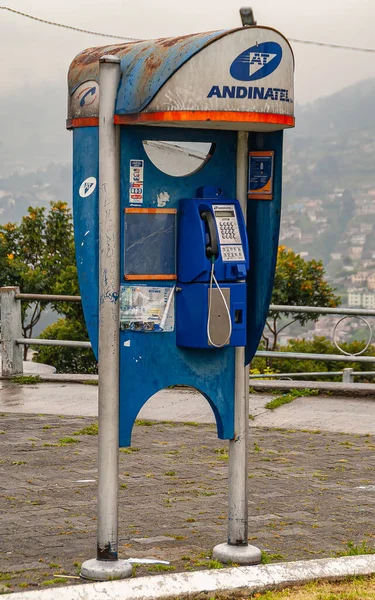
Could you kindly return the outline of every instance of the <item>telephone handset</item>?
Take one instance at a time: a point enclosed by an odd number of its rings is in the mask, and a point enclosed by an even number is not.
[[[209,242],[206,246],[206,255],[208,259],[212,259],[212,257],[217,257],[219,252],[218,243],[218,238],[215,220],[213,213],[209,210],[205,210],[200,213],[202,219],[207,225]]]

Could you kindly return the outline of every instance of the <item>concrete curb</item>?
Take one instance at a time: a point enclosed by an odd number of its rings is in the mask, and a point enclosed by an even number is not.
[[[170,598],[181,598],[207,592],[230,592],[241,591],[249,594],[308,582],[319,579],[336,579],[358,575],[369,575],[375,572],[375,555],[363,555],[331,559],[324,559],[244,567],[237,567],[219,570],[202,571],[143,577],[119,581],[104,582],[70,586],[2,595],[5,600],[160,600]]]
[[[375,397],[375,384],[359,383],[324,382],[318,381],[282,381],[271,380],[263,381],[250,379],[249,386],[257,392],[266,392],[270,393],[272,390],[289,391],[292,389],[297,389],[302,390],[308,388],[318,390],[322,393],[327,392],[332,393],[336,396],[365,397]]]

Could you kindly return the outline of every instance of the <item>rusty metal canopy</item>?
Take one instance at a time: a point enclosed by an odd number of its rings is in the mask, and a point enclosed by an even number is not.
[[[116,109],[116,114],[134,114],[143,110],[159,90],[173,74],[177,70],[195,54],[212,42],[227,34],[238,29],[201,33],[171,38],[166,38],[89,48],[80,53],[71,64],[68,75],[68,84],[70,97],[80,85],[88,81],[99,82],[99,58],[105,54],[116,55],[121,59],[121,79],[117,98]]]

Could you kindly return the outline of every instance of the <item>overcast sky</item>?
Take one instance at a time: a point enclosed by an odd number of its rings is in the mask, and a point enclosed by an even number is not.
[[[258,25],[271,26],[279,30],[287,37],[346,45],[374,48],[375,0],[250,0],[237,3],[230,0],[57,0],[5,0],[5,4],[17,10],[23,11],[45,19],[101,32],[141,38],[152,38],[185,34],[196,32],[240,26],[239,9],[241,5],[252,5]],[[46,90],[56,84],[60,87],[65,80],[70,62],[81,49],[113,43],[110,39],[70,31],[35,22],[13,14],[0,10],[1,83],[0,94],[4,94],[22,87],[26,84],[43,86]],[[350,84],[375,75],[375,54],[369,54],[292,44],[296,61],[295,99],[297,103],[305,103],[318,97],[328,95]]]

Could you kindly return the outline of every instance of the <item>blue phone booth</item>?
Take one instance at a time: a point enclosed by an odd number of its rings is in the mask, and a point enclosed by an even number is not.
[[[178,37],[86,49],[74,59],[69,72],[69,104],[68,127],[73,130],[74,164],[73,196],[77,266],[86,322],[93,349],[97,354],[99,297],[98,266],[99,161],[98,157],[99,57],[113,54],[121,59],[121,74],[114,110],[114,122],[118,129],[121,210],[119,215],[121,276],[116,297],[120,315],[120,445],[129,446],[134,422],[144,403],[159,390],[179,383],[197,388],[209,402],[216,417],[219,438],[230,439],[234,436],[235,347],[246,347],[245,363],[252,361],[262,333],[270,301],[277,255],[281,202],[283,128],[294,127],[293,86],[294,57],[288,41],[274,29],[256,26]],[[239,138],[246,141],[246,191],[239,193]]]

